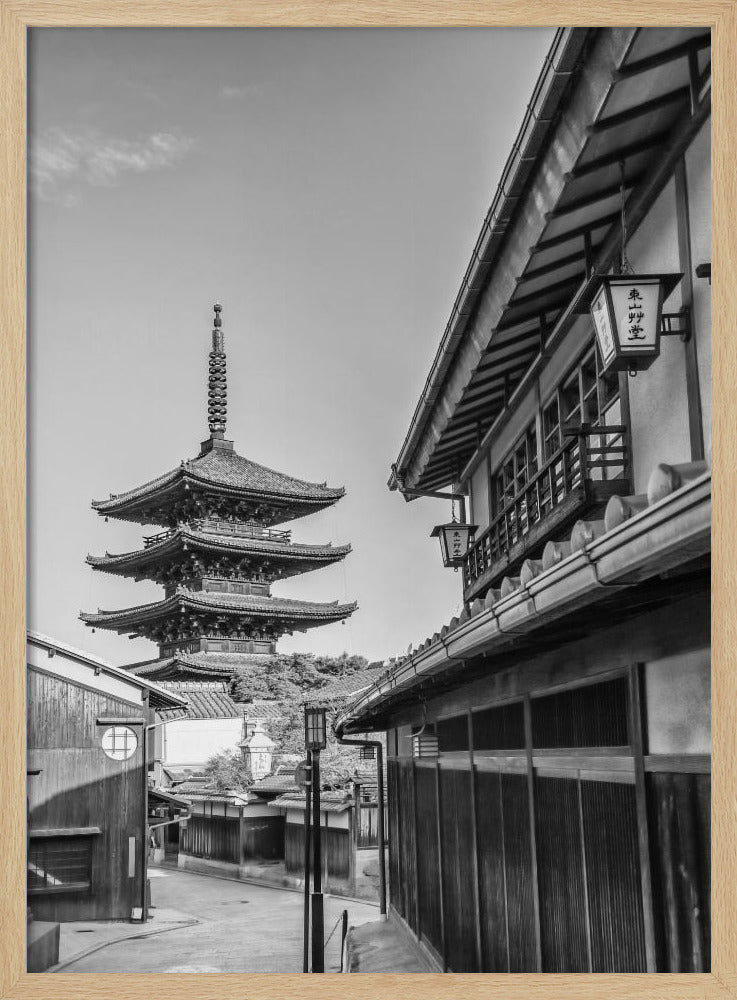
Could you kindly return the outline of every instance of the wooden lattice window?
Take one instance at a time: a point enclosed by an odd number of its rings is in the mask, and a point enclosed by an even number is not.
[[[32,837],[28,853],[27,872],[27,888],[29,893],[78,892],[90,891],[91,885],[92,851],[93,840],[88,836],[54,836],[50,837]]]

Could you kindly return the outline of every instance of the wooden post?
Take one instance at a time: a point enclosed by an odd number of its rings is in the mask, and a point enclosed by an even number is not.
[[[305,848],[304,855],[304,931],[303,954],[303,972],[307,973],[309,969],[309,937],[310,915],[310,858],[311,840],[310,836],[311,806],[312,753],[308,749],[307,754],[307,772],[308,776],[305,782],[304,844]]]
[[[238,860],[239,866],[243,864],[245,859],[245,829],[244,806],[240,804],[239,809],[239,821]]]
[[[529,832],[531,855],[531,866],[534,918],[535,944],[537,971],[542,972],[541,925],[538,872],[537,861],[535,817],[534,774],[532,752],[531,700],[529,695],[524,696],[524,714],[525,744],[527,763],[528,802],[529,822]]]
[[[470,708],[467,714],[470,772],[470,794],[472,839],[471,848],[474,891],[476,964],[478,973],[483,971],[483,952],[481,930],[481,914],[479,872],[477,819],[476,780],[473,749],[474,744],[473,727],[473,717]]]
[[[655,938],[655,927],[647,807],[647,792],[645,783],[643,723],[640,690],[642,668],[640,664],[632,664],[628,671],[631,739],[634,763],[637,824],[645,942],[646,968],[648,972],[657,972],[657,960]]]
[[[436,832],[438,844],[438,868],[440,915],[440,922],[442,953],[443,971],[447,970],[448,965],[447,960],[445,921],[443,897],[443,857],[442,842],[441,809],[440,770],[439,761],[436,760],[435,767],[436,791]]]
[[[313,881],[312,906],[312,973],[324,973],[324,927],[322,879],[321,834],[320,811],[320,751],[315,749],[312,753],[312,770],[313,792],[312,800],[313,816]]]

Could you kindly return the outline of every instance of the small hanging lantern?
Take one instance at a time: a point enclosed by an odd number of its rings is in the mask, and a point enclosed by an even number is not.
[[[307,750],[318,751],[325,749],[327,740],[326,733],[326,716],[327,710],[323,707],[317,707],[305,706],[305,746]]]
[[[439,538],[444,567],[457,569],[462,566],[464,559],[468,552],[473,535],[477,529],[477,525],[456,522],[454,514],[453,520],[449,523],[434,526],[430,536]]]
[[[593,298],[590,307],[603,369],[645,371],[659,355],[663,302],[673,291],[683,275],[676,274],[623,274],[602,276],[600,285]]]
[[[623,159],[620,163],[620,211],[621,239],[619,273],[601,276],[593,291],[590,308],[603,369],[628,370],[631,375],[647,369],[659,355],[663,304],[683,277],[683,273],[651,274],[635,274],[627,257],[626,248],[628,239],[625,194],[625,163]]]

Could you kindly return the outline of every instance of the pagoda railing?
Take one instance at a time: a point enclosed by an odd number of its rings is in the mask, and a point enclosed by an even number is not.
[[[289,542],[291,538],[291,531],[263,527],[255,523],[240,523],[223,520],[216,518],[204,518],[191,522],[192,526],[201,531],[234,536],[261,539],[285,543]]]
[[[291,531],[267,528],[257,524],[244,523],[240,524],[214,518],[201,518],[189,522],[190,526],[196,530],[208,533],[265,540],[286,544],[290,542]],[[176,533],[177,529],[172,528],[150,536],[144,537],[143,541],[146,548],[170,538]]]
[[[483,575],[485,585],[508,568],[510,561],[525,555],[526,541],[530,547],[539,544],[545,537],[547,523],[553,528],[559,515],[566,515],[565,506],[575,515],[578,503],[582,507],[592,500],[612,492],[627,492],[629,488],[629,463],[626,442],[626,426],[593,427],[585,425],[571,434],[565,442],[503,507],[493,519],[488,529],[473,541],[464,562],[464,589],[465,595]]]

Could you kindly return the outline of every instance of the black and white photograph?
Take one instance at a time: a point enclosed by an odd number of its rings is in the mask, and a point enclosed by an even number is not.
[[[28,318],[27,797],[26,971],[51,973],[705,973],[711,971],[711,29],[704,27],[29,27],[27,39]]]

